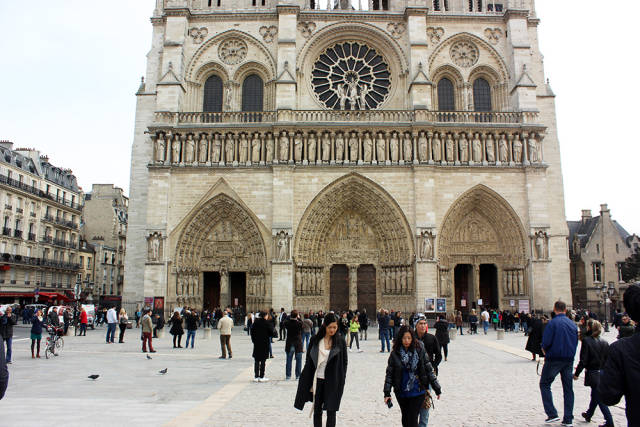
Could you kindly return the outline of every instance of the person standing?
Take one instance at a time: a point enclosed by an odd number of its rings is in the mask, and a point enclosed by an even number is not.
[[[309,343],[311,336],[311,335],[313,328],[313,322],[310,317],[309,313],[305,313],[304,316],[302,334],[302,338],[304,346],[303,351],[308,350]]]
[[[640,328],[636,328],[634,335],[630,337],[621,339],[611,344],[607,360],[601,373],[600,384],[598,391],[602,402],[609,406],[617,404],[624,395],[626,406],[625,410],[628,426],[636,426],[640,425],[640,385]],[[626,311],[634,322],[640,322],[640,285],[635,284],[629,286],[623,295],[623,303]]]
[[[368,318],[366,308],[363,308],[362,312],[360,313],[358,317],[360,325],[360,340],[367,340]]]
[[[339,320],[338,327],[339,325],[339,333],[343,336],[348,346],[349,344],[349,320],[347,316],[347,312],[343,312]]]
[[[560,420],[552,399],[551,384],[559,373],[561,377],[564,397],[564,414],[562,422],[562,426],[572,426],[573,418],[574,394],[572,386],[572,366],[576,351],[578,339],[578,330],[576,324],[566,316],[566,304],[558,300],[554,305],[555,316],[546,326],[542,340],[542,349],[545,355],[545,363],[542,371],[539,385],[545,412],[547,416],[546,423],[552,423]]]
[[[194,348],[195,339],[198,326],[198,322],[199,320],[198,316],[196,312],[191,310],[191,309],[186,312],[185,321],[187,329],[187,336],[186,341],[185,348],[189,348],[189,343],[191,340],[191,348]]]
[[[141,314],[140,309],[137,309],[135,313],[135,316],[136,328],[139,328],[140,324]]]
[[[218,327],[220,331],[220,342],[222,355],[218,358],[222,359],[226,359],[226,352],[228,349],[229,359],[233,358],[232,357],[232,352],[231,348],[230,343],[231,334],[233,326],[233,321],[229,314],[226,310],[218,323]]]
[[[381,309],[378,318],[379,335],[381,343],[381,348],[380,353],[384,353],[385,345],[386,344],[387,352],[390,352],[390,317],[386,310]]]
[[[142,328],[142,352],[147,352],[146,345],[148,341],[149,352],[153,353],[157,352],[153,349],[152,342],[152,338],[153,324],[151,316],[151,309],[145,309],[143,317],[141,322]]]
[[[66,336],[72,319],[72,315],[70,307],[68,307],[64,310],[63,314],[64,334]]]
[[[86,336],[86,333],[88,321],[88,315],[84,307],[81,307],[80,316],[80,332],[79,336]]]
[[[459,311],[458,311],[455,317],[455,322],[456,328],[460,331],[460,335],[463,335],[463,322],[462,313]]]
[[[256,318],[250,331],[251,340],[253,344],[253,351],[252,356],[254,359],[254,382],[268,382],[269,380],[265,375],[266,360],[269,356],[271,339],[278,334],[277,333],[271,321],[271,315],[263,310],[257,318]]]
[[[448,330],[449,330],[449,322],[445,319],[444,315],[439,315],[437,321],[434,326],[436,330],[435,336],[444,354],[444,360],[447,361],[448,359],[448,345],[450,341]]]
[[[546,318],[544,317],[541,319],[535,318],[532,320],[530,332],[528,337],[525,349],[526,350],[532,353],[532,361],[536,361],[536,356],[544,357],[544,353],[542,351],[542,339],[544,331],[546,324]]]
[[[425,404],[426,392],[430,386],[435,392],[439,400],[441,393],[441,388],[433,371],[432,365],[427,359],[425,351],[409,326],[404,325],[399,328],[398,333],[393,345],[393,350],[389,356],[384,385],[384,401],[388,404],[391,400],[391,390],[393,389],[402,413],[402,427],[417,427],[421,407]]]
[[[350,340],[349,349],[350,352],[352,350],[352,346],[354,341],[355,340],[358,352],[362,352],[362,350],[360,350],[359,343],[359,339],[358,335],[360,328],[359,319],[357,315],[351,319],[351,320],[349,324]]]
[[[13,330],[13,326],[17,324],[17,316],[14,314],[11,306],[8,306],[4,314],[0,318],[0,336],[6,348],[6,353],[5,364],[12,364],[12,346]]]
[[[489,326],[490,315],[486,309],[485,309],[481,312],[481,316],[484,334],[487,335],[488,330]]]
[[[182,319],[178,311],[174,311],[174,312],[170,320],[171,327],[169,332],[173,337],[173,348],[182,348],[181,343],[181,339],[184,332],[182,324]],[[177,345],[175,344],[177,340]]]
[[[111,307],[107,312],[107,325],[106,344],[114,343],[114,341],[116,326],[118,323],[117,315],[114,307]]]
[[[278,318],[279,331],[280,333],[279,337],[279,341],[282,341],[286,339],[286,332],[285,323],[287,319],[287,315],[283,308],[281,308],[281,311]]]
[[[469,321],[470,329],[470,333],[473,334],[477,334],[478,332],[477,327],[478,329],[478,317],[475,309],[472,309],[468,319]]]
[[[583,369],[586,369],[585,376],[584,385],[591,388],[591,398],[588,409],[582,415],[586,422],[590,422],[596,408],[599,407],[605,419],[605,424],[601,427],[613,427],[614,424],[611,413],[608,407],[602,403],[598,392],[601,370],[607,358],[609,347],[608,342],[600,338],[602,327],[600,323],[596,320],[590,319],[587,323],[587,327],[589,334],[583,338],[580,353],[580,361],[574,373],[574,380],[578,380],[579,376]]]
[[[303,348],[302,343],[302,322],[298,313],[297,310],[292,310],[289,318],[285,321],[286,335],[285,347],[286,357],[286,380],[291,379],[292,361],[295,354],[296,364],[295,370],[296,380],[298,380],[302,369],[302,352]]]
[[[621,317],[619,325],[617,328],[619,332],[617,339],[619,339],[633,336],[635,329],[633,325],[631,324],[629,316],[626,312]]]
[[[119,314],[118,324],[119,326],[119,343],[124,343],[124,337],[128,322],[128,317],[124,308],[121,308]]]
[[[36,312],[31,321],[32,325],[30,333],[31,341],[31,350],[32,358],[40,358],[39,351],[40,353],[40,347],[42,336],[42,331],[44,323],[44,319],[43,314],[41,309],[37,309]],[[34,354],[34,348],[37,343],[37,352],[38,353]]]
[[[153,329],[153,338],[158,338],[158,331],[163,329],[165,324],[164,318],[162,313],[158,313],[155,317],[156,317],[156,321],[155,325]]]
[[[442,359],[440,348],[437,338],[433,335],[427,332],[428,330],[428,326],[426,318],[422,315],[418,315],[415,328],[416,334],[416,338],[421,341],[427,356],[427,360],[431,363],[434,372],[437,377],[438,374],[438,366]],[[424,404],[420,410],[418,427],[425,427],[428,425],[429,415],[429,409],[424,407]]]
[[[313,419],[314,427],[322,427],[322,414],[325,409],[327,413],[326,427],[336,427],[336,414],[339,410],[345,384],[348,362],[346,343],[343,337],[338,332],[338,319],[334,314],[328,313],[323,317],[323,322],[317,333],[311,340],[307,353],[305,365],[301,374],[293,407],[302,411],[306,402],[313,402]]]

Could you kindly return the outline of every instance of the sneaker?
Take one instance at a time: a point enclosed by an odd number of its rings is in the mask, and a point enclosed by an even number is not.
[[[153,353],[156,353],[156,350],[152,350],[149,352]]]
[[[364,352],[364,350],[360,349],[357,351],[360,353]]]
[[[566,427],[573,427],[573,423],[571,421],[567,422],[563,421],[561,424],[561,426]]]
[[[585,411],[586,412],[581,413],[581,415],[584,419],[586,422],[590,422],[592,417],[588,415],[589,414]]]
[[[266,378],[261,378],[260,377],[259,382],[268,382],[269,380],[269,379],[265,377]]]
[[[260,380],[260,378],[259,377],[255,377],[253,381],[255,382],[259,382]]]
[[[291,378],[292,377],[287,377],[286,376],[285,381],[289,381]]]
[[[549,424],[554,423],[560,421],[560,419],[557,415],[556,417],[548,417],[545,421],[546,424]]]
[[[347,350],[350,352],[354,351],[350,348]]]

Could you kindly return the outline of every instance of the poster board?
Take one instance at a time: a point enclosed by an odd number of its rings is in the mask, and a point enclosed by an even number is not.
[[[467,302],[466,299],[462,299],[461,302],[461,307],[465,307],[467,306]]]
[[[440,313],[445,313],[446,311],[446,298],[437,298],[436,301],[436,311]]]
[[[479,299],[478,300],[478,305],[481,306],[483,305],[483,299],[481,298]]]
[[[426,298],[425,301],[425,312],[427,312],[431,313],[435,312],[435,299],[433,298]]]
[[[529,313],[530,311],[530,307],[529,300],[519,300],[518,303],[518,307],[520,312]]]
[[[164,313],[164,297],[154,297],[153,300],[153,314],[158,314],[163,315]]]

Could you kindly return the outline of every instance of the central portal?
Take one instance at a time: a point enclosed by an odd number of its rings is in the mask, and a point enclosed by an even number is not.
[[[221,277],[219,272],[203,272],[203,309],[208,310],[212,310],[220,306],[220,287]]]
[[[347,266],[343,264],[333,265],[330,271],[330,305],[329,309],[338,313],[349,309],[349,271]]]
[[[230,272],[229,275],[230,288],[231,302],[231,307],[246,307],[246,272]]]

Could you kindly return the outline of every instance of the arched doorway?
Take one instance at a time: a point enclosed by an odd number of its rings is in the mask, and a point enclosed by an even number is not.
[[[439,295],[450,299],[450,306],[465,312],[476,309],[481,301],[484,308],[509,308],[509,299],[519,298],[528,299],[529,294],[526,271],[528,263],[528,258],[526,252],[524,228],[516,213],[506,201],[494,191],[485,186],[479,185],[463,194],[449,209],[443,221],[438,245],[439,263]]]
[[[381,187],[372,181],[358,174],[353,173],[340,178],[321,191],[308,206],[300,222],[296,235],[294,251],[296,274],[294,306],[303,309],[336,309],[338,294],[344,301],[338,305],[351,309],[360,309],[366,307],[369,312],[383,306],[402,310],[415,309],[414,252],[412,233],[404,215],[394,199]],[[345,275],[348,287],[344,287]]]
[[[269,295],[266,283],[266,254],[264,241],[257,222],[249,211],[237,201],[225,194],[219,194],[197,207],[182,226],[176,246],[174,279],[175,287],[169,282],[169,299],[179,305],[190,305],[210,308],[232,306],[241,306],[246,309],[254,310],[264,308]]]

